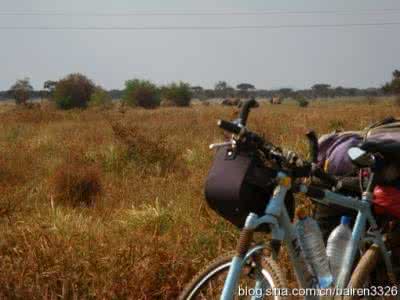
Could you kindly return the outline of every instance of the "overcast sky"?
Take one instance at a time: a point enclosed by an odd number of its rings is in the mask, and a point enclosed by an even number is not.
[[[213,30],[137,30],[133,31],[111,30],[86,31],[82,30],[17,30],[3,29],[10,26],[79,27],[139,27],[192,26],[226,26],[295,25],[400,22],[400,0],[305,0],[301,1],[285,0],[217,0],[69,0],[0,0],[0,90],[8,89],[17,78],[30,77],[35,88],[41,88],[45,80],[57,80],[72,72],[82,72],[106,88],[122,88],[125,80],[135,78],[151,79],[160,85],[179,80],[206,87],[212,87],[216,81],[225,80],[233,86],[241,82],[253,83],[257,88],[269,89],[282,87],[307,88],[319,81],[333,85],[364,87],[379,86],[390,79],[392,70],[400,67],[400,52],[399,25],[322,28],[318,27],[296,28]],[[219,12],[236,11],[234,12],[274,10],[295,12],[304,11],[334,11],[338,13],[238,15],[201,16],[197,15],[165,16],[72,16],[67,13],[114,13],[198,11]],[[60,12],[66,15],[13,16],[3,14],[11,12]],[[384,11],[370,11],[388,9]]]

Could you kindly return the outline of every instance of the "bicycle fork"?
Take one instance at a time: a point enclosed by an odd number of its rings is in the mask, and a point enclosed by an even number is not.
[[[277,185],[265,211],[265,215],[259,218],[255,213],[250,213],[246,219],[245,225],[241,232],[239,240],[236,248],[237,254],[233,259],[226,279],[220,300],[232,300],[242,269],[246,259],[246,254],[249,250],[255,229],[260,225],[265,223],[266,224],[272,225],[272,236],[276,235],[280,236],[280,240],[282,240],[284,236],[284,232],[278,229],[277,218],[280,216],[286,193],[289,187],[290,183],[286,174],[279,173],[278,176],[283,184]],[[258,281],[256,285],[259,285]]]
[[[245,256],[250,247],[254,231],[254,229],[248,224],[251,224],[258,218],[256,214],[252,213],[247,217],[245,227],[242,229],[239,240],[236,250],[237,253],[232,260],[232,262],[224,286],[222,294],[220,300],[232,300],[235,292],[237,285],[245,259]]]

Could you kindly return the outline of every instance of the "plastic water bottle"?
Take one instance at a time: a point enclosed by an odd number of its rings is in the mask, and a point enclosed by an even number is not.
[[[347,216],[342,216],[340,224],[333,230],[329,236],[327,243],[327,254],[331,269],[331,272],[336,281],[339,274],[343,259],[345,251],[351,239],[352,233],[349,225],[351,221],[351,218]]]
[[[333,283],[333,279],[332,275],[330,271],[328,257],[327,259],[326,251],[321,231],[316,221],[312,217],[302,216],[296,224],[296,231],[298,238],[301,250],[303,251],[304,257],[307,263],[311,268],[315,276],[317,277],[320,288],[328,288]]]

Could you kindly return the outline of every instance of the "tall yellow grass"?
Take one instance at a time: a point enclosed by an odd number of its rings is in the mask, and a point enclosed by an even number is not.
[[[234,247],[238,232],[206,207],[203,197],[203,184],[214,153],[208,150],[208,144],[224,139],[216,124],[217,118],[232,119],[236,109],[216,105],[198,106],[190,108],[162,108],[155,110],[128,109],[122,113],[117,110],[105,110],[68,111],[4,109],[0,115],[0,298],[21,299],[51,299],[57,296],[72,299],[174,299],[191,276],[209,260]],[[264,105],[250,113],[249,126],[275,143],[307,155],[307,145],[304,134],[311,127],[321,134],[340,127],[344,129],[358,129],[389,115],[399,115],[400,108],[389,102],[379,101],[374,105],[341,102],[334,104],[313,103],[306,109],[291,105]],[[91,206],[76,207],[57,204],[54,186],[59,180],[60,167],[72,160],[81,161],[80,167],[90,166],[96,169],[96,182],[102,186]],[[61,186],[56,192],[61,193],[66,189]]]

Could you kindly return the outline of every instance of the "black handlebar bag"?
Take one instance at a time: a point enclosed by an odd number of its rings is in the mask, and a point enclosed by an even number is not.
[[[229,147],[221,147],[217,151],[211,168],[208,175],[205,186],[205,197],[209,206],[221,216],[229,221],[237,227],[242,228],[249,213],[252,212],[258,215],[263,215],[274,188],[272,179],[276,177],[276,171],[265,167],[255,152],[244,150],[233,149]],[[288,193],[286,201],[289,206],[293,203],[292,193]],[[269,231],[268,227],[264,225],[257,229],[259,231]]]

